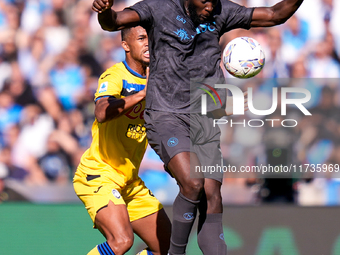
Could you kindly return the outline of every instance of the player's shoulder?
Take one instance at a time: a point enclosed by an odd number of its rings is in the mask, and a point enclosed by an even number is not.
[[[157,2],[159,6],[160,4],[160,0],[142,0],[144,1],[140,1],[140,3],[149,4],[157,4]],[[175,0],[162,0],[162,3],[170,1],[177,1]]]
[[[102,75],[110,73],[110,74],[119,72],[124,71],[125,67],[124,69],[124,65],[123,62],[118,62],[120,63],[117,63],[108,68]]]
[[[231,17],[242,17],[242,15],[247,15],[252,13],[252,11],[250,11],[254,8],[248,8],[235,2],[228,0],[220,0],[214,11],[215,13],[215,15],[217,15],[221,16],[223,20],[227,19]]]
[[[162,0],[162,4],[160,4],[160,0],[144,0],[139,2],[138,2],[133,6],[131,7],[138,6],[148,6],[150,8],[157,10],[165,7],[166,5],[166,3],[170,3],[175,2],[180,0]]]
[[[126,61],[123,61],[112,66],[105,71],[101,76],[99,80],[102,81],[121,82],[124,80],[130,82],[141,83],[145,83],[146,77],[140,74],[135,71],[130,67],[129,66]]]
[[[223,10],[234,9],[240,8],[244,8],[245,6],[242,5],[230,0],[220,0],[219,3],[221,5],[221,9]]]
[[[228,5],[232,6],[235,5],[239,5],[237,2],[229,0],[219,0],[219,2],[223,5]]]
[[[99,79],[102,80],[107,78],[108,79],[116,79],[120,77],[121,77],[124,72],[125,68],[123,63],[121,62],[116,64],[115,64],[110,67],[104,72],[101,75]]]

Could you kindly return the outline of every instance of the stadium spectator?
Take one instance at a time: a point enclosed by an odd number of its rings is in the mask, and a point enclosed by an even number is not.
[[[314,49],[314,51],[310,57],[308,64],[309,74],[311,78],[335,78],[340,77],[340,64],[334,59],[333,54],[333,49],[335,49],[331,47],[334,45],[326,41],[322,41],[318,43]]]
[[[288,78],[289,74],[288,63],[285,57],[284,47],[283,49],[282,45],[282,36],[280,30],[276,28],[268,29],[267,37],[268,43],[268,49],[265,49],[266,67],[263,71],[265,77],[270,78]]]
[[[71,174],[71,167],[69,161],[68,155],[64,152],[59,144],[59,139],[64,137],[58,137],[58,134],[52,133],[49,137],[47,141],[47,152],[43,156],[38,159],[38,163],[43,172],[48,180],[53,182],[62,183],[68,182],[70,178]]]
[[[2,163],[1,158],[1,152],[0,154],[0,203],[6,200],[7,200],[7,196],[5,192],[4,193],[5,187],[4,180],[7,178],[8,174],[8,170],[5,164]]]
[[[283,47],[282,51],[284,52],[283,58],[284,58],[288,65],[291,65],[301,54],[306,46],[308,38],[308,29],[309,31],[308,23],[303,20],[299,19],[297,16],[293,16],[292,18],[287,21],[282,32],[282,43]]]

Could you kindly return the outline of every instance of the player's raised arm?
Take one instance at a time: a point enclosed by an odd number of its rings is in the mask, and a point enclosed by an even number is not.
[[[133,107],[139,102],[145,99],[147,87],[147,83],[149,75],[149,69],[147,66],[146,71],[146,83],[144,89],[135,94],[122,98],[118,99],[114,97],[104,97],[100,98],[96,103],[95,108],[95,116],[98,122],[101,123],[105,122],[109,120],[117,118],[125,113]]]
[[[135,11],[128,9],[118,12],[117,12],[110,8],[113,6],[113,0],[94,0],[92,7],[92,9],[98,13],[98,20],[103,30],[110,31],[115,31],[123,29],[129,27],[137,26],[140,21],[139,15]]]
[[[252,19],[251,23],[251,27],[268,27],[277,25],[285,23],[296,11],[299,7],[302,4],[303,0],[284,0],[271,7],[259,7],[254,10]]]
[[[96,102],[95,109],[95,116],[98,122],[101,123],[117,118],[125,113],[138,103],[144,99],[146,94],[146,90],[143,90],[133,95],[118,99],[113,97],[107,97],[101,98]]]

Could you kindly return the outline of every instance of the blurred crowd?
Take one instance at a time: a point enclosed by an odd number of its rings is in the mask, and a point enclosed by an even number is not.
[[[91,144],[91,129],[94,118],[94,106],[93,99],[99,75],[110,66],[124,59],[124,52],[120,45],[121,40],[120,33],[110,33],[102,30],[97,21],[97,15],[91,10],[92,0],[2,0],[0,4],[0,194],[3,179],[14,179],[28,185],[48,185],[52,183],[71,183],[73,175],[82,154]],[[295,162],[327,162],[340,163],[340,121],[338,111],[340,104],[340,85],[337,80],[340,76],[340,31],[337,27],[340,17],[340,2],[329,0],[310,0],[305,2],[295,15],[286,24],[273,28],[231,31],[222,37],[221,42],[222,49],[231,39],[240,36],[249,36],[258,40],[265,50],[266,64],[258,78],[306,78],[303,85],[314,95],[309,106],[313,114],[313,120],[299,116],[299,125],[293,129],[289,146],[294,155],[291,160]],[[247,161],[247,164],[255,164],[266,155],[265,135],[270,132],[258,129],[228,129],[223,137],[226,161],[236,164]],[[169,181],[158,158],[150,151],[142,165],[142,176],[155,190]],[[321,181],[309,175],[308,182],[300,182],[301,186],[313,183],[327,193],[318,204],[335,204],[340,203],[337,199],[338,190],[336,179],[328,176]],[[225,180],[225,185],[253,188],[254,192],[262,193],[254,188],[260,182],[245,178],[236,178],[232,177]],[[268,97],[271,93],[271,87],[280,85],[267,82],[259,82],[252,85],[255,93]],[[238,2],[247,6],[269,6],[279,1],[269,0],[239,0]],[[135,0],[115,0],[115,10],[121,10],[137,1]],[[294,183],[293,189],[298,190],[299,186]],[[327,190],[332,190],[332,195],[328,195]],[[318,82],[313,82],[317,78],[323,78]],[[261,150],[255,144],[261,144]],[[248,136],[253,139],[243,139]]]

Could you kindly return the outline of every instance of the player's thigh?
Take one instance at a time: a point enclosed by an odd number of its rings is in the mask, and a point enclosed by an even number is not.
[[[106,237],[108,241],[119,242],[133,242],[133,231],[132,227],[130,223],[128,212],[125,204],[116,204],[115,205],[113,201],[109,201],[108,205],[97,212],[95,219],[95,225],[102,233]]]
[[[152,251],[154,255],[166,255],[170,245],[171,225],[170,221],[163,208],[157,212],[145,217],[132,222],[132,226],[135,233],[147,244],[148,248]]]
[[[164,162],[165,166],[171,165],[181,170],[174,170],[178,172],[182,170],[189,176],[190,158],[189,153],[191,150],[190,127],[190,119],[187,114],[178,114],[148,110],[145,113],[144,117],[146,122],[148,141],[150,145]],[[172,159],[179,154],[181,154],[181,160]],[[185,173],[177,173],[182,175]]]
[[[190,128],[190,114],[180,114],[147,110],[144,117],[146,122],[148,141],[151,146],[160,157],[173,177],[175,177],[180,187],[182,194],[188,198],[196,201],[203,188],[203,181],[202,175],[196,176],[193,178],[192,173],[194,173],[196,165],[201,165],[195,153],[191,152],[192,146],[191,147],[192,140]]]
[[[113,239],[113,236],[120,231],[123,233],[122,237],[127,238],[133,238],[133,234],[132,228],[129,222],[129,217],[124,199],[121,194],[121,190],[120,186],[110,181],[106,175],[88,175],[78,171],[77,172],[74,178],[74,188],[76,193],[84,204],[93,222],[95,227],[99,229],[105,237],[109,240]]]
[[[136,234],[140,236],[153,252],[157,254],[162,251],[165,255],[169,244],[169,242],[171,225],[162,205],[158,200],[146,186],[140,178],[128,186],[125,190],[129,195],[125,199],[132,226]]]
[[[182,193],[191,193],[191,191],[196,191],[200,192],[203,187],[204,180],[202,174],[201,176],[197,175],[195,177],[191,176],[194,174],[196,165],[200,165],[199,160],[196,154],[192,152],[181,152],[172,157],[168,164],[168,167],[172,174],[176,179],[180,187]]]

